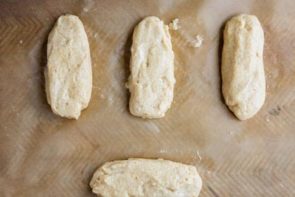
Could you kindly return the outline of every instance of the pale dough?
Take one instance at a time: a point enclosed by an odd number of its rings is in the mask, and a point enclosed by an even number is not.
[[[225,101],[229,108],[240,120],[244,120],[250,118],[256,114],[262,106],[265,100],[265,96],[266,86],[263,59],[264,34],[261,25],[256,16],[243,14],[234,17],[227,22],[224,32],[224,43],[222,55],[222,90]]]
[[[104,197],[127,197],[131,196],[136,197],[191,197],[196,197],[199,195],[202,185],[202,181],[195,166],[193,166],[166,160],[140,159],[128,159],[130,160],[125,160],[109,162],[100,167],[94,174],[90,184],[93,192]]]
[[[65,16],[60,16],[54,27],[48,37],[47,54],[47,67],[45,70],[45,75],[47,100],[50,105],[53,112],[63,117],[78,119],[82,110],[87,107],[91,96],[92,86],[92,73],[90,53],[89,45],[87,36],[82,23],[77,16],[69,15],[63,15]]]
[[[131,73],[128,86],[131,94],[129,106],[130,107],[130,111],[133,115],[145,118],[159,118],[164,117],[165,113],[170,107],[173,100],[173,93],[175,81],[174,74],[174,55],[172,48],[171,40],[168,28],[158,17],[147,17],[138,24],[133,33],[133,41],[131,51],[131,60],[130,65]]]

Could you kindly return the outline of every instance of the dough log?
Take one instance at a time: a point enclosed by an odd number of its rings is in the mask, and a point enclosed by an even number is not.
[[[165,113],[170,107],[173,100],[173,93],[175,81],[174,74],[174,54],[172,50],[172,46],[168,26],[163,23],[158,17],[147,17],[138,24],[133,33],[133,41],[131,51],[131,60],[130,65],[131,73],[128,86],[131,94],[129,105],[130,111],[133,115],[145,118],[159,118],[164,117]]]
[[[202,181],[197,171],[196,167],[166,160],[140,159],[130,159],[126,160],[109,162],[100,167],[94,174],[90,184],[93,192],[99,196],[108,197],[127,197],[132,196],[137,197],[141,196],[142,197],[176,197],[183,196],[196,197],[199,195],[202,185]]]
[[[224,32],[224,43],[222,55],[222,90],[225,101],[230,110],[241,120],[249,119],[257,113],[262,106],[265,100],[266,89],[264,68],[263,61],[263,56],[264,34],[261,25],[256,16],[242,14],[234,17],[227,22]]]
[[[82,23],[77,16],[69,15],[63,15],[65,16],[60,16],[54,27],[48,37],[47,54],[47,66],[45,70],[45,77],[47,100],[50,105],[53,112],[63,117],[78,119],[82,110],[87,107],[91,96],[92,86],[92,73],[90,51],[87,36]]]

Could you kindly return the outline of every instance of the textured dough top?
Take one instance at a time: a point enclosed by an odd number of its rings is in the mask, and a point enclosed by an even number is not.
[[[159,118],[164,116],[166,111],[169,109],[173,100],[173,91],[175,82],[174,73],[174,54],[172,50],[171,38],[169,32],[168,26],[163,23],[159,18],[151,16],[146,18],[140,22],[134,31],[131,52],[131,66],[130,64],[131,74],[129,80],[129,89],[131,93],[130,102],[130,110],[133,115],[140,116],[144,118]]]
[[[198,196],[202,186],[202,181],[197,171],[196,167],[193,166],[166,160],[140,159],[131,159],[119,161],[109,162],[105,164],[96,171],[90,183],[93,192],[99,195],[110,197],[119,197],[139,196],[156,197],[160,196],[167,197],[179,197],[184,196],[196,197]]]
[[[65,15],[59,17],[59,18],[48,38],[47,53],[47,67],[45,72],[47,99],[54,113],[65,117],[78,119],[80,115],[81,110],[87,107],[91,96],[92,84],[92,73],[89,44],[86,33],[82,23],[77,16],[69,15]]]
[[[226,103],[239,119],[244,120],[253,116],[260,109],[264,102],[265,98],[265,81],[263,61],[263,56],[264,36],[262,27],[256,16],[243,14],[234,17],[227,22],[224,31],[224,44],[222,56],[222,80],[223,84],[222,88]]]

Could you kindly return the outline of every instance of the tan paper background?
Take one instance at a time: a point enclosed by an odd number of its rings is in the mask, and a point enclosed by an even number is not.
[[[38,0],[1,0],[0,5],[0,196],[92,196],[88,183],[95,169],[106,161],[134,157],[163,158],[196,165],[204,182],[201,196],[295,196],[295,4],[294,0],[205,0],[201,1],[177,0],[136,0],[132,1],[120,0],[97,1],[93,0],[78,1]],[[129,71],[131,37],[134,26],[143,18],[150,15],[158,16],[167,23],[176,18],[180,19],[181,30],[171,32],[175,54],[176,83],[174,103],[165,118],[157,120],[144,120],[130,116],[128,109],[128,92],[124,87]],[[249,13],[257,15],[261,22],[265,32],[265,46],[264,57],[267,82],[267,98],[262,110],[253,118],[247,121],[240,122],[231,114],[223,103],[220,88],[220,45],[222,41],[220,32],[226,20],[237,13]],[[46,50],[47,36],[58,16],[67,13],[77,14],[84,23],[90,43],[93,65],[93,92],[90,104],[78,121],[60,118],[52,113],[45,99],[43,69],[46,64]],[[197,34],[204,37],[204,44],[198,49],[191,47],[190,43]]]

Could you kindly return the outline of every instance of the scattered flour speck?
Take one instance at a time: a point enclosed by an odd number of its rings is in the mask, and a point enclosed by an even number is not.
[[[200,161],[202,160],[202,158],[199,152],[200,151],[197,151],[197,155]]]
[[[107,99],[109,104],[113,104],[113,97],[112,96],[108,96],[108,98]]]
[[[167,153],[168,151],[164,149],[160,149],[160,151],[158,152],[163,153]]]
[[[194,39],[191,43],[192,47],[199,48],[200,48],[203,43],[203,39],[204,41],[203,37],[199,36],[201,35],[196,35],[195,40]]]
[[[103,99],[105,99],[105,96],[102,94],[100,94],[100,98]]]
[[[173,30],[177,30],[180,28],[179,21],[179,20],[180,19],[176,18],[169,24],[169,28]]]
[[[145,125],[148,130],[153,132],[158,133],[160,132],[160,129],[156,124],[152,123],[146,123]]]

